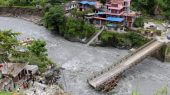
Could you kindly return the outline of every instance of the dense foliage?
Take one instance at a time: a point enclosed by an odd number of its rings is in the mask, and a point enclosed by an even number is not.
[[[13,33],[9,30],[10,31],[1,31],[0,29],[0,62],[7,61],[9,61],[9,57],[10,55],[14,55],[17,51],[16,51],[15,47],[19,45],[19,43],[16,37],[18,34],[19,33]]]
[[[87,38],[91,36],[95,31],[95,30],[94,26],[90,24],[85,22],[84,20],[76,18],[75,20],[75,18],[67,17],[64,16],[64,10],[62,6],[55,6],[51,8],[50,8],[48,12],[47,11],[44,17],[44,24],[48,29],[53,31],[65,37],[66,38],[79,38],[77,39]]]
[[[34,40],[31,45],[27,46],[29,53],[30,57],[29,55],[28,60],[25,61],[27,61],[31,64],[35,64],[38,65],[38,66],[42,72],[46,70],[48,65],[52,65],[53,64],[52,61],[51,62],[48,58],[47,49],[45,48],[46,44],[46,42],[44,41],[38,40]]]
[[[44,72],[47,68],[48,65],[52,65],[53,64],[47,57],[47,49],[45,48],[46,44],[44,41],[38,40],[34,40],[31,44],[25,45],[20,44],[23,43],[15,38],[17,37],[19,33],[14,33],[10,31],[1,31],[0,29],[0,62],[7,62],[22,63],[26,63],[39,65],[38,66],[41,72]]]
[[[0,0],[0,5],[5,6],[30,6],[35,4],[35,0]]]
[[[133,10],[142,11],[142,13],[148,14],[151,15],[156,15],[154,16],[158,15],[161,15],[166,16],[169,20],[170,18],[170,0],[132,0],[132,6]]]
[[[38,5],[42,6],[40,7],[45,7],[49,5],[51,5],[60,4],[68,1],[70,0],[0,0],[0,5],[3,6],[24,6],[22,7],[27,6],[34,6],[34,7]]]
[[[143,27],[144,25],[144,18],[142,17],[138,17],[140,18],[136,18],[134,22],[134,25],[132,26],[137,27]]]
[[[66,37],[78,38],[83,39],[81,38],[86,38],[87,37],[88,38],[92,36],[95,31],[95,28],[91,25],[87,23],[82,20],[73,18],[67,18],[65,29],[66,28],[65,32],[64,30],[64,37],[68,38]]]
[[[103,4],[107,3],[106,2],[106,0],[97,0],[99,1]]]
[[[142,36],[134,32],[120,33],[113,32],[109,32],[105,31],[107,32],[103,32],[100,37],[100,40],[104,43],[102,44],[115,47],[124,48],[138,47],[146,43],[148,40],[146,39]]]
[[[58,33],[61,29],[61,28],[65,23],[65,19],[66,19],[64,15],[64,10],[63,6],[55,6],[51,8],[50,8],[48,12],[45,13],[44,20],[44,25],[50,30],[54,31],[58,31]]]
[[[89,13],[93,13],[94,10],[92,9],[87,10],[83,11],[77,11],[77,9],[73,9],[71,12],[72,15],[77,18],[83,18],[84,16],[85,15]]]

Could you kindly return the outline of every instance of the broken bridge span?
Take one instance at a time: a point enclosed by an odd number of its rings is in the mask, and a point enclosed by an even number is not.
[[[148,56],[152,55],[154,53],[161,48],[164,44],[164,42],[159,41],[155,39],[153,40],[152,40],[144,45],[133,52],[129,54],[120,60],[118,63],[111,66],[110,66],[104,70],[96,74],[92,77],[89,80],[88,78],[88,82],[90,85],[91,86],[97,90],[108,91],[109,91],[115,87],[120,78],[120,76],[124,71],[137,64],[141,61]]]

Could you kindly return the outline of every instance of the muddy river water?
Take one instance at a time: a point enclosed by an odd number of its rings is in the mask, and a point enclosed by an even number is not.
[[[76,43],[70,42],[62,38],[62,37],[51,34],[48,30],[41,26],[39,26],[30,22],[19,19],[7,17],[0,17],[0,29],[2,30],[11,29],[15,32],[21,32],[22,34],[20,37],[21,39],[25,37],[29,37],[37,39],[41,39],[46,41],[48,50],[49,58],[55,62],[55,63],[64,68],[61,75],[60,84],[62,84],[65,90],[73,95],[131,95],[131,91],[137,90],[142,95],[153,95],[156,91],[162,87],[166,86],[170,87],[170,63],[165,63],[159,61],[159,60],[150,57],[141,62],[143,64],[140,64],[136,66],[125,72],[125,77],[120,81],[118,85],[114,90],[109,93],[104,93],[98,92],[93,89],[87,84],[87,80],[89,76],[91,76],[94,72],[99,71],[110,65],[115,63],[124,56],[128,54],[128,50],[122,50],[114,48],[102,47],[90,47],[92,46],[87,47],[86,45],[80,43]]]

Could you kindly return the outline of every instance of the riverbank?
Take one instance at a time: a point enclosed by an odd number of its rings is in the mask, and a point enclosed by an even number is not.
[[[42,18],[44,13],[42,9],[30,8],[15,7],[4,7],[0,6],[0,16],[3,17],[12,17],[26,20],[32,22],[36,24],[39,24],[40,26]]]
[[[124,56],[128,54],[128,51],[115,48],[101,47],[88,47],[83,44],[70,42],[59,36],[53,35],[46,29],[42,26],[39,26],[30,22],[15,18],[5,17],[0,17],[0,29],[11,29],[16,32],[21,32],[22,34],[23,35],[19,38],[21,39],[27,37],[44,40],[47,42],[48,54],[51,59],[58,65],[59,65],[63,68],[64,68],[61,72],[61,76],[60,83],[63,87],[65,91],[70,93],[73,95],[126,95],[130,95],[133,90],[137,90],[138,91],[143,95],[153,95],[155,91],[156,91],[160,88],[167,85],[168,85],[169,88],[170,82],[170,78],[168,77],[170,74],[170,65],[165,63],[163,63],[158,60],[154,58],[148,58],[146,59],[140,64],[127,71],[124,75],[125,77],[121,79],[121,80],[116,88],[111,92],[107,94],[98,92],[91,88],[87,83],[87,79],[96,72],[100,71],[106,67],[111,65],[115,63]]]
[[[80,95],[81,92],[82,94],[83,95],[101,95],[100,93],[96,92],[92,89],[91,89],[87,83],[87,79],[96,72],[101,70],[105,68],[105,66],[108,66],[119,60],[121,58],[128,53],[127,50],[120,50],[115,48],[99,47],[87,47],[86,45],[79,43],[75,43],[68,41],[63,38],[59,36],[53,35],[46,29],[42,26],[39,26],[30,22],[25,21],[20,19],[4,17],[0,17],[0,29],[11,29],[16,32],[21,32],[22,34],[20,37],[20,39],[27,37],[45,40],[47,43],[48,52],[49,58],[51,58],[53,62],[65,69],[61,72],[61,77],[60,82],[66,92],[69,92],[74,95]],[[16,23],[18,24],[16,26],[15,22]]]

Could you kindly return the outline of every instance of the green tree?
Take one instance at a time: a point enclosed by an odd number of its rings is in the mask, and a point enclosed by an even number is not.
[[[34,40],[30,46],[28,46],[28,48],[31,52],[37,56],[47,56],[47,52],[46,54],[47,50],[46,47],[45,49],[46,43],[47,42],[39,40],[35,40],[35,42]]]
[[[41,72],[44,72],[47,68],[48,65],[52,65],[54,63],[46,57],[48,56],[47,52],[47,49],[45,48],[46,44],[46,42],[44,41],[38,40],[34,40],[36,41],[33,41],[31,45],[28,46],[29,54],[28,59],[27,57],[27,61],[31,64],[32,64],[36,65],[34,64],[38,65],[39,68]]]
[[[119,33],[106,31],[107,32],[103,32],[99,38],[103,43],[105,45],[107,45],[115,47],[127,48],[132,47],[137,47],[141,46],[147,42],[148,40],[146,39],[142,36],[134,32],[123,33]]]
[[[107,3],[106,2],[106,0],[98,0],[103,4]]]
[[[73,9],[71,12],[72,15],[78,18],[83,18],[86,14],[91,13],[95,10],[93,6],[92,8],[84,11],[77,11],[77,9]]]
[[[143,27],[144,25],[144,18],[142,17],[138,17],[140,18],[136,18],[134,22],[134,25],[132,26],[137,27]]]
[[[149,41],[149,40],[145,38],[139,34],[138,34],[134,32],[130,32],[127,34],[127,38],[129,38],[132,44],[132,47],[138,47],[143,45]]]
[[[78,34],[82,31],[81,26],[81,21],[78,19],[72,18],[68,18],[66,24],[66,30],[64,34],[65,37],[68,38],[73,37],[71,38],[75,37],[76,39],[77,35],[80,35]]]
[[[17,37],[20,34],[18,33],[14,33],[10,31],[12,30],[2,31],[0,29],[0,62],[6,62],[23,63],[21,62],[25,63],[28,62],[29,64],[33,64],[38,66],[41,72],[44,72],[47,68],[48,65],[52,65],[53,63],[52,61],[48,59],[47,54],[47,49],[45,48],[46,44],[44,41],[38,40],[33,41],[32,43],[27,46],[24,46],[20,43],[22,42],[18,40]],[[24,51],[19,51],[22,49]]]
[[[95,30],[94,26],[88,23],[87,23],[84,21],[80,19],[72,18],[67,18],[65,29],[66,28],[65,32],[64,30],[64,37],[68,38],[72,37],[70,38],[80,38],[80,39],[84,38],[88,38],[93,35],[94,32],[95,34]]]
[[[55,31],[59,33],[61,26],[63,26],[65,23],[65,19],[63,6],[59,5],[52,7],[49,9],[49,12],[46,12],[44,18],[44,25],[50,30]]]
[[[16,51],[15,46],[16,48],[19,44],[19,43],[16,37],[17,35],[18,37],[19,33],[12,33],[11,30],[4,31],[0,30],[0,61],[9,61],[9,56],[10,56],[16,53]]]
[[[153,16],[162,15],[168,18],[169,18],[170,14],[169,12],[170,12],[169,8],[170,10],[170,1],[168,0],[132,0],[132,8],[133,10],[142,11],[143,14],[148,14]]]

